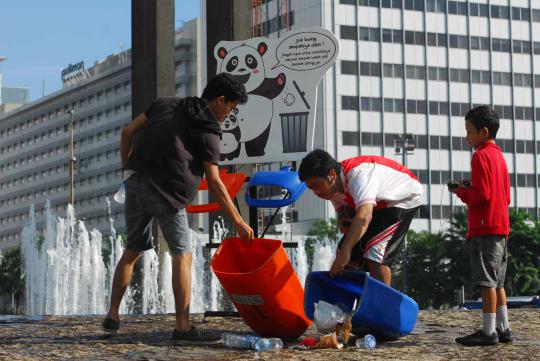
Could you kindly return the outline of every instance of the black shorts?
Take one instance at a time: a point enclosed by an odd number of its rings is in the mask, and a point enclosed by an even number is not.
[[[364,259],[368,259],[377,263],[388,265],[395,258],[408,231],[413,218],[419,207],[407,209],[392,207],[391,208],[375,209],[373,212],[372,218],[367,230],[358,243],[353,248],[351,254],[351,262],[356,263],[362,270],[364,267]],[[337,247],[340,248],[344,240],[345,236],[344,234]]]

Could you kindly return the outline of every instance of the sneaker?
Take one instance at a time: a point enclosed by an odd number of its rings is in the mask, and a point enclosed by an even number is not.
[[[495,345],[500,341],[496,332],[495,332],[490,335],[486,334],[483,330],[480,330],[468,336],[460,337],[456,338],[455,341],[465,346],[482,346]]]
[[[120,325],[120,321],[116,321],[111,318],[105,318],[102,323],[102,325],[103,329],[110,332],[114,332],[118,331]]]
[[[508,343],[513,341],[513,336],[511,331],[509,328],[504,331],[500,330],[502,329],[497,328],[496,330],[499,340],[499,342],[504,343]]]
[[[190,330],[186,332],[180,332],[174,329],[172,336],[172,340],[193,341],[198,342],[213,341],[217,341],[221,339],[221,335],[219,333],[210,331],[209,330],[205,330],[191,326]]]

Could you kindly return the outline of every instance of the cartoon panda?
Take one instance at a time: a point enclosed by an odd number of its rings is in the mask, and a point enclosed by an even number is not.
[[[239,156],[242,142],[244,144],[246,153],[248,157],[264,156],[266,146],[270,132],[271,123],[273,115],[273,99],[277,97],[285,87],[286,77],[282,72],[275,78],[267,78],[264,63],[262,57],[268,49],[267,43],[261,42],[256,48],[244,44],[228,50],[221,46],[216,53],[222,60],[219,72],[227,72],[243,83],[248,94],[248,103],[239,106],[231,112],[221,125],[222,130],[221,155],[221,160],[231,160]]]

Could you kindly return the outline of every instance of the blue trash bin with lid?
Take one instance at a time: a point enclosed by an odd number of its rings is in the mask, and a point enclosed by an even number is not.
[[[357,311],[353,317],[352,322],[353,328],[365,328],[376,334],[389,338],[397,338],[409,334],[414,328],[418,314],[418,305],[413,299],[402,293],[369,276],[366,272],[346,272],[332,279],[328,272],[310,272],[305,281],[304,312],[309,319],[314,320],[314,304],[321,300],[335,305],[342,304],[352,309],[355,300],[358,300]]]

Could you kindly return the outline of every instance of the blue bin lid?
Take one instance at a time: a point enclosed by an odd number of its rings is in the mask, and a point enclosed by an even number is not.
[[[245,193],[245,201],[250,207],[263,208],[279,208],[293,203],[300,198],[306,188],[306,184],[299,179],[297,172],[292,170],[292,167],[288,166],[283,166],[279,171],[261,172],[255,173],[250,179],[248,183],[248,187],[263,185],[270,186],[278,186],[286,189],[288,193],[287,197],[283,199],[255,199],[249,196],[248,192]]]

